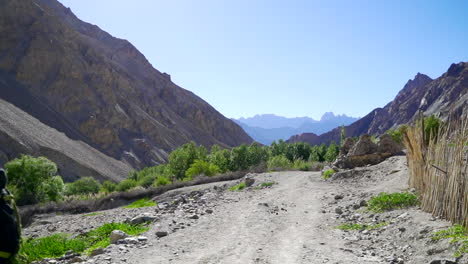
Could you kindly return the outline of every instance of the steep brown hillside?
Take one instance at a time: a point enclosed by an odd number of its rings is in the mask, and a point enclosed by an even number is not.
[[[84,176],[91,176],[100,180],[111,180],[116,181],[123,180],[131,170],[131,167],[100,152],[86,144],[80,141],[75,141],[70,139],[62,133],[45,125],[30,115],[0,98],[0,164],[4,164],[7,161],[22,154],[37,155],[41,155],[46,156],[57,164],[59,169],[59,174],[67,181],[72,181]]]
[[[443,119],[447,119],[451,112],[456,116],[464,115],[468,114],[468,63],[462,62],[460,63],[451,65],[446,73],[434,80],[423,74],[418,73],[413,80],[409,80],[402,90],[398,94],[395,99],[384,107],[375,109],[364,117],[348,126],[345,127],[347,136],[358,136],[364,134],[379,134],[383,133],[389,129],[413,121],[421,111],[426,115],[434,114]],[[292,141],[296,142],[301,141],[313,144],[328,143],[332,141],[339,142],[341,129],[335,128],[329,132],[313,138],[297,136],[292,137],[287,141]]]
[[[207,103],[189,91],[181,88],[172,82],[169,75],[156,70],[132,44],[125,40],[115,38],[93,25],[81,21],[68,9],[55,0],[0,0],[0,78],[7,85],[1,86],[0,97],[17,105],[44,123],[65,133],[71,138],[82,140],[106,154],[137,167],[152,165],[164,161],[171,150],[191,140],[207,146],[217,144],[226,147],[252,142],[251,138],[236,124],[223,116]]]

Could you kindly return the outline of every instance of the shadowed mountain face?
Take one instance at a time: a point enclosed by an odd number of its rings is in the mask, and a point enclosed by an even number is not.
[[[446,73],[434,80],[423,74],[418,73],[413,80],[409,80],[402,90],[398,94],[395,99],[384,107],[375,109],[364,117],[346,127],[346,136],[358,136],[364,134],[381,134],[390,129],[415,120],[421,112],[427,116],[433,114],[443,119],[447,119],[451,113],[456,117],[468,114],[468,63],[461,62],[461,63],[451,65]],[[340,129],[338,128],[317,137],[304,136],[298,135],[290,138],[288,141],[295,142],[301,141],[313,144],[328,143],[332,141],[339,142],[340,136]]]
[[[288,118],[269,114],[263,115],[259,115],[249,118],[232,119],[237,123],[255,140],[263,144],[269,145],[275,140],[281,139],[285,140],[294,135],[301,134],[321,134],[329,131],[339,126],[348,125],[359,119],[345,115],[335,115],[331,112],[326,112],[319,121],[313,119],[308,117],[304,117]]]
[[[2,83],[0,97],[16,105],[45,124],[62,132],[72,139],[81,140],[102,152],[136,167],[148,166],[163,162],[170,151],[191,140],[206,146],[217,144],[226,147],[252,142],[251,138],[236,124],[223,116],[207,103],[189,91],[181,88],[172,82],[169,75],[156,70],[132,44],[125,40],[115,38],[93,25],[81,21],[68,9],[55,0],[0,0],[0,79]]]

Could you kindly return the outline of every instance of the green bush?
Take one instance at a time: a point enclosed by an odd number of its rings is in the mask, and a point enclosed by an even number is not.
[[[59,200],[61,192],[60,188],[63,187],[57,177],[57,168],[56,164],[44,157],[35,158],[31,156],[23,155],[21,158],[15,159],[5,164],[9,180],[9,188],[13,191],[18,205],[33,204],[49,200]]]
[[[30,263],[34,261],[41,260],[45,258],[55,258],[63,256],[66,252],[70,251],[78,253],[82,252],[86,249],[87,245],[85,240],[81,238],[73,238],[69,235],[60,233],[49,236],[40,238],[32,239],[25,239],[21,245],[18,260],[19,263]]]
[[[335,173],[336,172],[332,169],[329,169],[325,171],[322,176],[323,179],[328,179],[332,176],[331,175]]]
[[[98,181],[95,179],[91,177],[84,177],[79,179],[72,183],[67,184],[65,190],[65,194],[70,196],[71,195],[80,195],[95,194],[99,193],[100,187],[101,187]]]
[[[468,233],[466,228],[461,225],[455,225],[452,227],[436,232],[432,235],[432,240],[437,241],[443,239],[450,239],[450,243],[452,244],[456,244],[456,248],[455,257],[458,257],[464,254],[468,254]]]
[[[123,207],[126,208],[135,208],[150,207],[158,205],[153,201],[147,198],[143,198],[143,199],[138,200],[126,206]]]
[[[403,144],[403,135],[406,131],[407,129],[407,125],[402,125],[395,129],[390,129],[385,133],[391,136],[394,141],[401,144],[402,142]]]
[[[197,159],[206,160],[206,149],[202,150],[198,150],[194,142],[190,142],[178,148],[170,153],[169,158],[169,167],[173,175],[175,175],[178,179],[182,179],[186,176],[185,173],[190,167],[193,162]]]
[[[238,191],[242,190],[246,188],[246,186],[245,182],[242,182],[237,185],[233,186],[228,189],[231,191]]]
[[[156,179],[154,183],[154,187],[157,187],[167,185],[172,183],[170,179],[164,176],[160,175],[156,178]]]
[[[126,179],[118,183],[116,187],[116,191],[123,192],[123,191],[127,191],[138,186],[137,182],[135,180],[131,179]]]
[[[139,179],[138,180],[137,185],[140,186],[145,187],[143,188],[148,188],[153,185],[155,180],[156,180],[156,176],[154,175],[148,175],[143,177]]]
[[[248,160],[248,147],[244,144],[241,145],[232,149],[230,159],[230,170],[233,171],[245,170],[249,168],[250,164]]]
[[[117,186],[114,182],[107,180],[102,183],[100,191],[101,191],[108,194],[109,193],[111,193],[115,191]]]
[[[200,175],[211,176],[215,175],[216,174],[220,172],[219,168],[215,165],[205,161],[201,160],[195,160],[193,164],[190,167],[185,173],[186,177],[193,179],[193,177]]]
[[[291,169],[293,164],[292,163],[290,160],[283,155],[278,155],[280,156],[275,156],[270,158],[267,162],[267,166],[268,170],[288,169]]]
[[[214,145],[211,149],[210,155],[208,157],[209,162],[212,164],[216,165],[219,169],[221,173],[225,173],[229,170],[230,160],[230,156],[231,154],[229,150],[225,149],[221,149],[218,145]]]
[[[432,139],[438,140],[437,139],[437,138],[440,126],[441,126],[441,121],[433,115],[431,115],[431,116],[424,119],[424,128],[425,134],[426,144],[429,144],[429,140]]]
[[[64,192],[65,186],[61,176],[55,176],[50,179],[46,185],[44,185],[44,190],[46,194],[50,201],[58,201],[62,199]]]
[[[368,210],[375,212],[381,212],[385,211],[413,206],[418,204],[419,202],[416,195],[408,192],[396,193],[388,193],[382,192],[376,196],[371,198],[368,203]]]
[[[301,171],[310,171],[312,166],[310,162],[307,162],[301,159],[296,159],[298,160],[294,160],[292,167]]]
[[[331,162],[335,161],[339,154],[339,149],[338,145],[336,145],[333,141],[328,147],[326,152],[324,156],[324,159],[329,162]]]

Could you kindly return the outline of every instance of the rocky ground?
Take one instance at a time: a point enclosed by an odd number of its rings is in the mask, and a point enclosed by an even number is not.
[[[45,260],[41,263],[68,263],[72,262],[99,263],[298,263],[468,263],[467,258],[454,258],[454,246],[445,241],[434,242],[431,238],[432,233],[450,226],[448,222],[436,219],[416,207],[377,214],[365,211],[365,203],[370,197],[383,191],[388,192],[407,190],[407,178],[406,157],[395,156],[379,164],[338,173],[328,180],[322,179],[319,172],[275,172],[246,176],[255,180],[252,186],[244,190],[234,192],[226,189],[240,181],[207,184],[175,190],[155,198],[159,206],[134,209],[121,208],[99,212],[94,215],[41,215],[23,232],[28,236],[42,236],[57,232],[77,234],[85,232],[106,222],[151,220],[151,229],[140,237],[123,239],[90,257],[70,254],[61,260]],[[336,228],[343,223],[378,224],[384,222],[388,224],[374,230],[344,231]],[[271,187],[261,187],[266,182],[275,182]]]

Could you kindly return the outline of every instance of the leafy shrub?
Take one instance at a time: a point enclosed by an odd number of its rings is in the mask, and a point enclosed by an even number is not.
[[[328,179],[332,176],[331,175],[335,173],[336,172],[332,169],[329,169],[325,171],[322,176],[323,179]]]
[[[237,185],[233,186],[228,189],[231,191],[239,191],[245,189],[246,185],[245,182],[242,182]]]
[[[292,164],[290,160],[283,155],[278,155],[280,156],[275,156],[270,158],[267,162],[267,167],[269,170],[288,169],[292,168]]]
[[[424,119],[424,128],[425,134],[426,144],[429,144],[429,140],[432,139],[433,139],[437,140],[438,132],[441,125],[441,121],[433,115],[431,115],[431,116]]]
[[[58,201],[62,199],[64,191],[65,186],[61,176],[54,176],[49,180],[47,184],[44,185],[44,190],[47,196],[50,201]]]
[[[52,200],[52,201],[60,199],[61,185],[58,179],[53,177],[57,175],[57,168],[56,164],[44,157],[35,158],[31,156],[24,155],[19,158],[11,161],[5,164],[9,180],[9,186],[15,195],[17,204],[20,205],[32,204],[48,200]],[[48,186],[50,184],[53,186]]]
[[[154,183],[154,187],[162,186],[167,185],[172,183],[170,179],[164,176],[160,175],[156,178],[156,179]]]
[[[195,160],[193,164],[190,167],[185,173],[186,177],[193,179],[194,176],[202,175],[202,174],[206,176],[212,176],[216,174],[220,171],[218,167],[215,165],[207,162],[203,160]]]
[[[78,195],[95,194],[99,192],[101,186],[97,180],[91,177],[84,177],[79,179],[72,183],[67,184],[65,190],[65,194],[68,195]]]
[[[115,191],[117,186],[114,182],[107,180],[102,183],[100,191],[101,191],[108,194],[109,193],[111,193]]]
[[[197,159],[205,160],[207,157],[199,157],[203,151],[198,151],[196,146],[194,142],[190,142],[178,148],[170,153],[169,158],[169,167],[171,171],[178,179],[182,179],[186,176],[185,173],[189,168],[192,163]],[[206,155],[206,149],[204,154]]]
[[[156,178],[156,176],[154,175],[148,175],[143,177],[139,179],[138,180],[137,185],[142,187],[147,188],[153,185]]]
[[[247,145],[243,144],[240,146],[236,147],[232,149],[230,159],[230,170],[232,171],[245,170],[249,168],[250,164],[248,160],[248,150]]]
[[[339,154],[339,148],[333,141],[328,147],[326,152],[324,156],[324,159],[329,162],[335,161]]]
[[[153,201],[147,198],[143,198],[143,199],[138,200],[126,206],[123,207],[126,208],[135,208],[150,207],[158,205]]]
[[[123,191],[127,191],[137,186],[138,185],[136,181],[132,179],[126,179],[118,183],[116,187],[116,191],[123,192]]]
[[[390,194],[383,192],[371,198],[368,203],[368,209],[375,212],[381,212],[390,210],[395,209],[408,207],[413,206],[418,204],[419,202],[417,198],[414,194],[408,192],[396,193],[392,193]]]
[[[295,169],[297,169],[303,171],[307,171],[311,170],[311,163],[305,161],[301,159],[296,159],[298,160],[294,160],[292,167]]]
[[[395,129],[390,129],[385,133],[391,136],[394,141],[401,144],[402,142],[403,144],[403,135],[406,131],[407,130],[407,126],[406,125],[402,125]]]
[[[208,157],[209,162],[217,166],[222,174],[229,170],[230,159],[230,155],[231,155],[230,151],[226,149],[221,149],[218,145],[214,145],[211,149],[210,155]]]
[[[437,241],[443,239],[450,239],[450,243],[457,243],[457,249],[455,253],[455,257],[458,257],[464,254],[468,253],[468,233],[466,228],[460,225],[454,225],[454,226],[447,229],[436,232],[432,235],[432,240]]]
[[[264,188],[267,188],[272,186],[277,183],[275,182],[263,182],[260,186]]]

